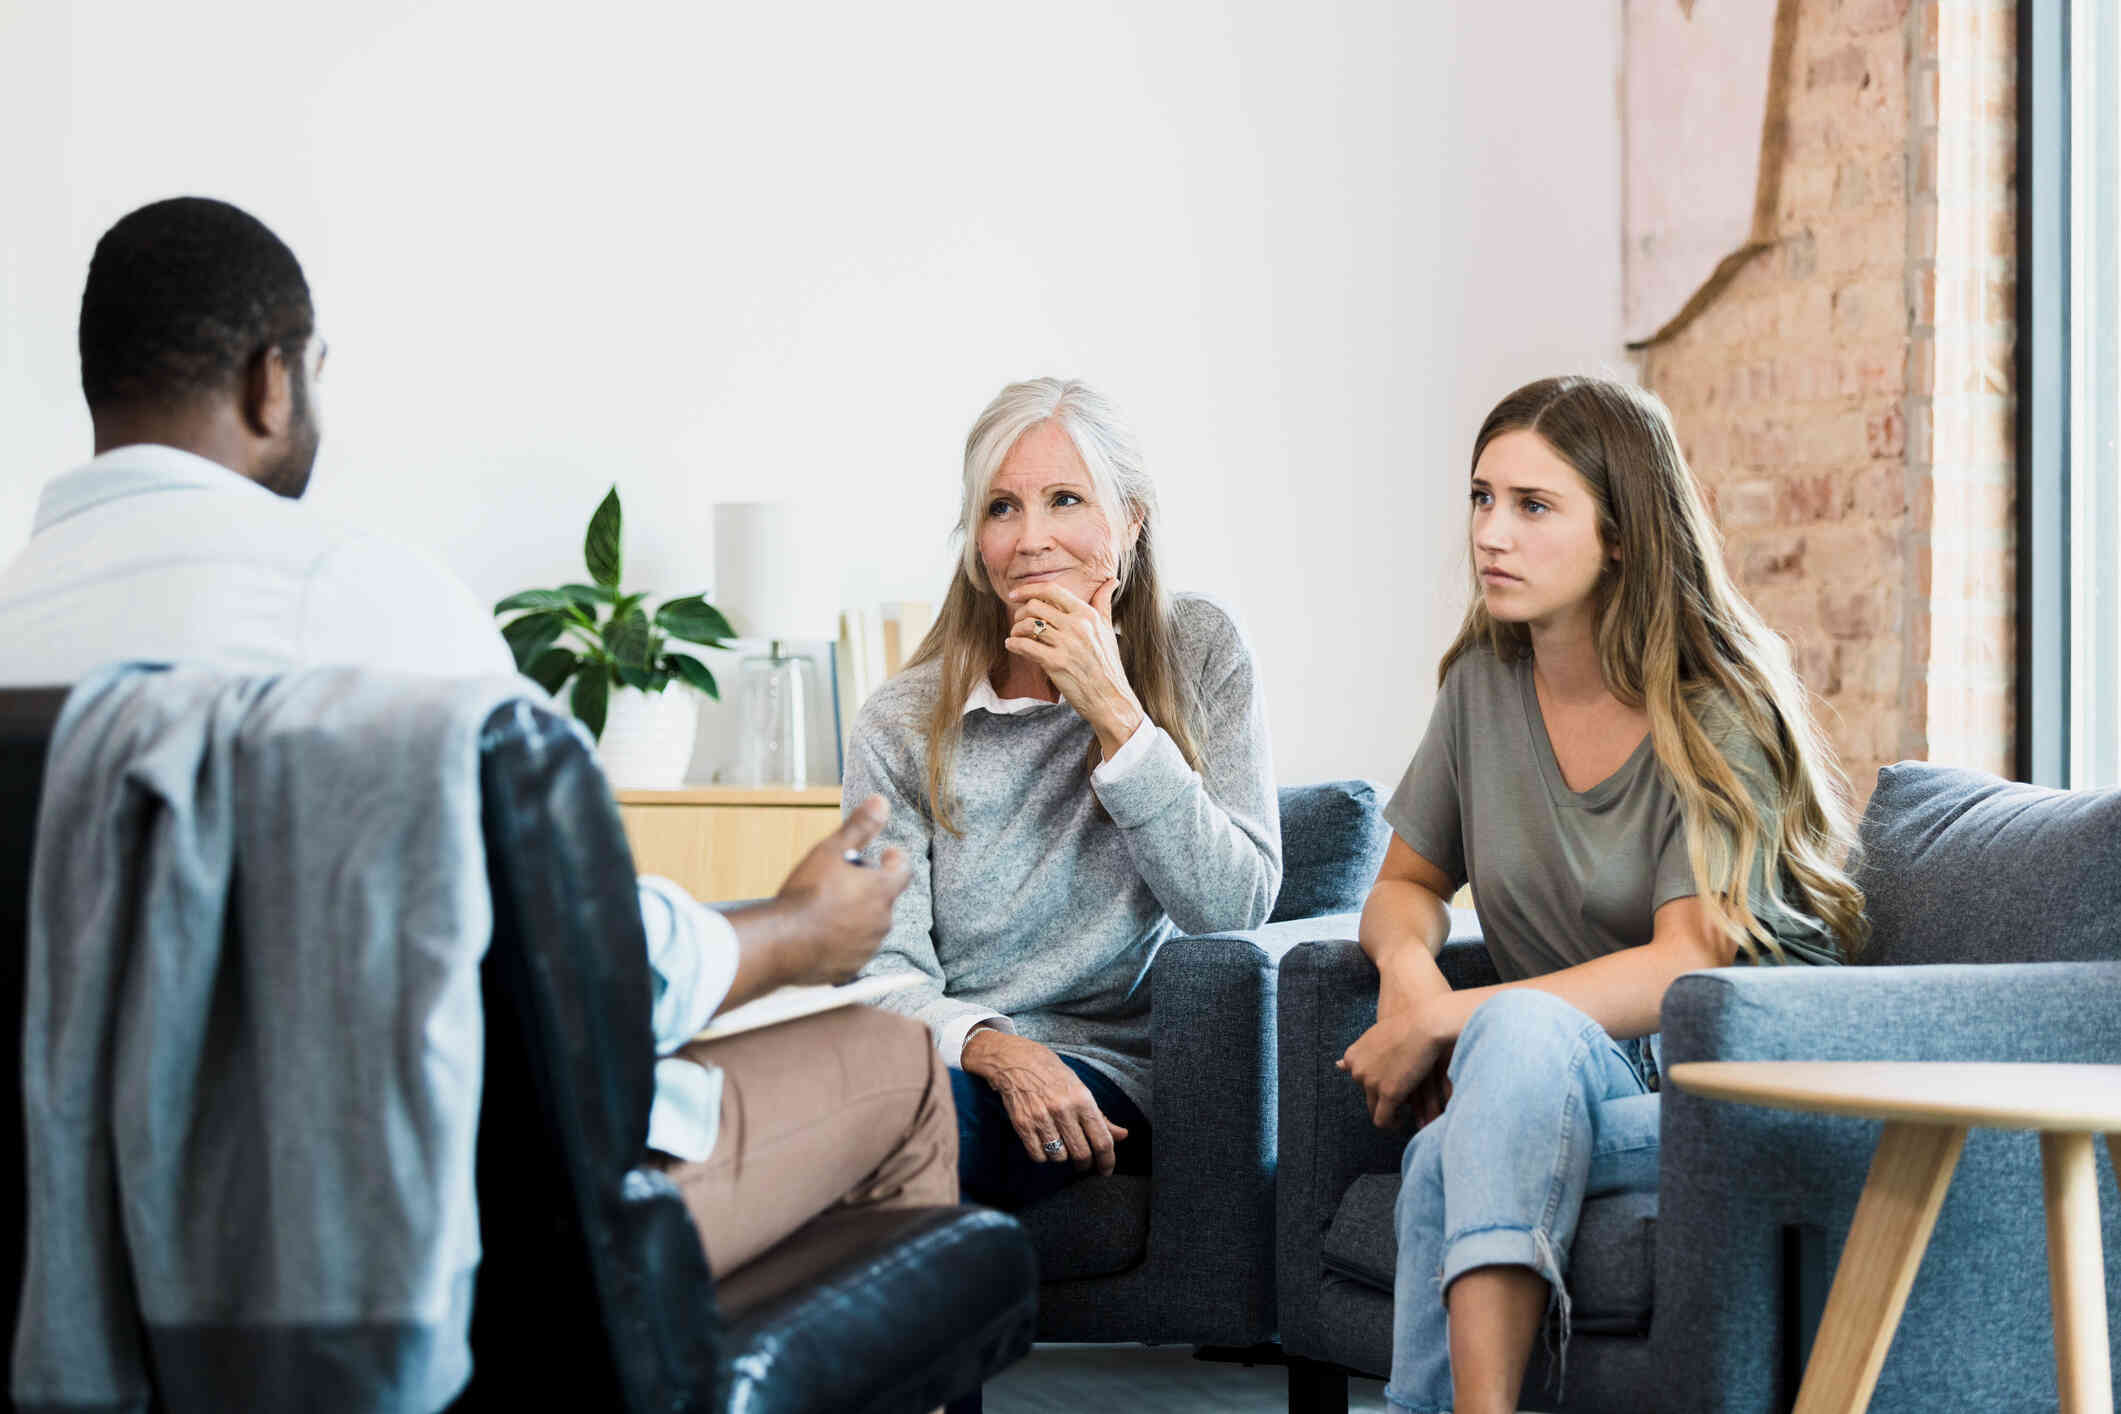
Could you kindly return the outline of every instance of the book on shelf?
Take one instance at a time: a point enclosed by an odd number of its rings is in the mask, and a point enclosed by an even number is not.
[[[844,608],[840,618],[840,636],[834,656],[833,670],[843,755],[846,739],[859,708],[871,693],[900,671],[932,627],[935,615],[934,604],[917,601],[891,601],[874,608]]]
[[[842,610],[840,618],[840,636],[835,653],[835,677],[843,756],[846,740],[861,704],[878,680],[875,665],[881,664],[881,641],[872,642],[875,616],[857,607]]]
[[[912,601],[887,602],[882,609],[885,677],[895,675],[913,655],[933,624],[935,613],[932,603]]]

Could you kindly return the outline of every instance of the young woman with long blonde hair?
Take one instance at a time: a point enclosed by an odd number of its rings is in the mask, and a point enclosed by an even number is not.
[[[1361,920],[1361,943],[1380,970],[1379,1020],[1341,1058],[1381,1127],[1420,1123],[1402,1161],[1390,1403],[1399,1410],[1513,1411],[1544,1311],[1553,1305],[1568,1339],[1567,1257],[1584,1197],[1657,1184],[1656,1031],[1665,990],[1683,972],[1740,961],[1833,963],[1863,941],[1862,899],[1845,866],[1853,835],[1846,792],[1782,642],[1741,597],[1724,569],[1718,538],[1661,402],[1641,389],[1591,378],[1551,378],[1513,392],[1486,418],[1473,447],[1469,541],[1477,593],[1439,668],[1440,697],[1418,752],[1385,812],[1395,834]],[[1468,881],[1502,984],[1452,992],[1433,961],[1448,931],[1447,900]]]

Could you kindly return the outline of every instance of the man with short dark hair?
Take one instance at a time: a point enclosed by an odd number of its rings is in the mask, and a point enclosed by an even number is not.
[[[298,506],[318,450],[315,384],[324,359],[305,278],[291,250],[257,219],[221,201],[190,197],[157,202],[125,216],[98,242],[82,303],[80,350],[97,456],[44,487],[28,546],[0,572],[0,619],[9,625],[0,686],[66,685],[117,659],[198,662],[249,674],[334,664],[463,677],[515,673],[513,661],[488,612],[442,566],[391,540],[338,526]],[[867,1008],[846,1008],[673,1053],[660,1062],[646,1143],[668,1157],[718,1275],[750,1262],[827,1207],[947,1204],[956,1200],[955,1123],[947,1075],[922,1025]],[[776,900],[720,915],[665,881],[643,878],[639,897],[656,987],[652,1018],[659,1051],[673,1052],[719,1012],[781,985],[844,980],[875,953],[909,873],[896,850],[861,868],[842,857],[874,840],[886,816],[881,800],[865,803],[793,870]]]
[[[146,206],[122,219],[98,242],[79,315],[82,386],[96,423],[97,450],[163,440],[174,423],[181,428],[179,445],[207,446],[210,456],[282,496],[298,499],[308,484],[320,436],[307,389],[323,359],[306,278],[290,249],[264,225],[232,205],[200,198],[178,198]],[[209,396],[231,388],[239,395],[233,400]]]
[[[126,657],[204,661],[242,672],[346,662],[452,676],[515,671],[489,615],[458,580],[426,556],[388,539],[334,524],[296,504],[309,483],[320,435],[314,386],[325,362],[306,279],[292,251],[260,221],[225,202],[187,196],[154,203],[123,217],[98,243],[83,296],[79,334],[83,388],[94,424],[95,459],[54,479],[42,491],[29,544],[0,574],[0,615],[9,625],[10,652],[0,656],[0,686],[72,682],[100,663]]]

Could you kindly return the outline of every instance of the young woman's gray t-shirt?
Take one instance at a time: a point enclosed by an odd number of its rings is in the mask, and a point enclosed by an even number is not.
[[[1646,737],[1615,773],[1584,792],[1568,787],[1555,758],[1534,691],[1529,657],[1506,663],[1483,645],[1463,653],[1447,675],[1423,740],[1383,814],[1405,843],[1459,885],[1470,881],[1486,944],[1504,981],[1542,975],[1651,940],[1655,911],[1669,901],[1699,893],[1689,861],[1682,809]],[[1764,886],[1765,868],[1757,868],[1748,902],[1793,961],[1829,963],[1839,960],[1823,926],[1775,899]],[[1765,824],[1777,809],[1765,756],[1733,715],[1709,726],[1711,737],[1752,790]]]

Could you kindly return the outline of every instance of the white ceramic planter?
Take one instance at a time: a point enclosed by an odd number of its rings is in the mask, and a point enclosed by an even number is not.
[[[675,682],[658,695],[631,688],[619,688],[613,691],[597,753],[609,784],[615,789],[670,789],[681,785],[692,755],[698,723],[698,699],[693,689]]]

